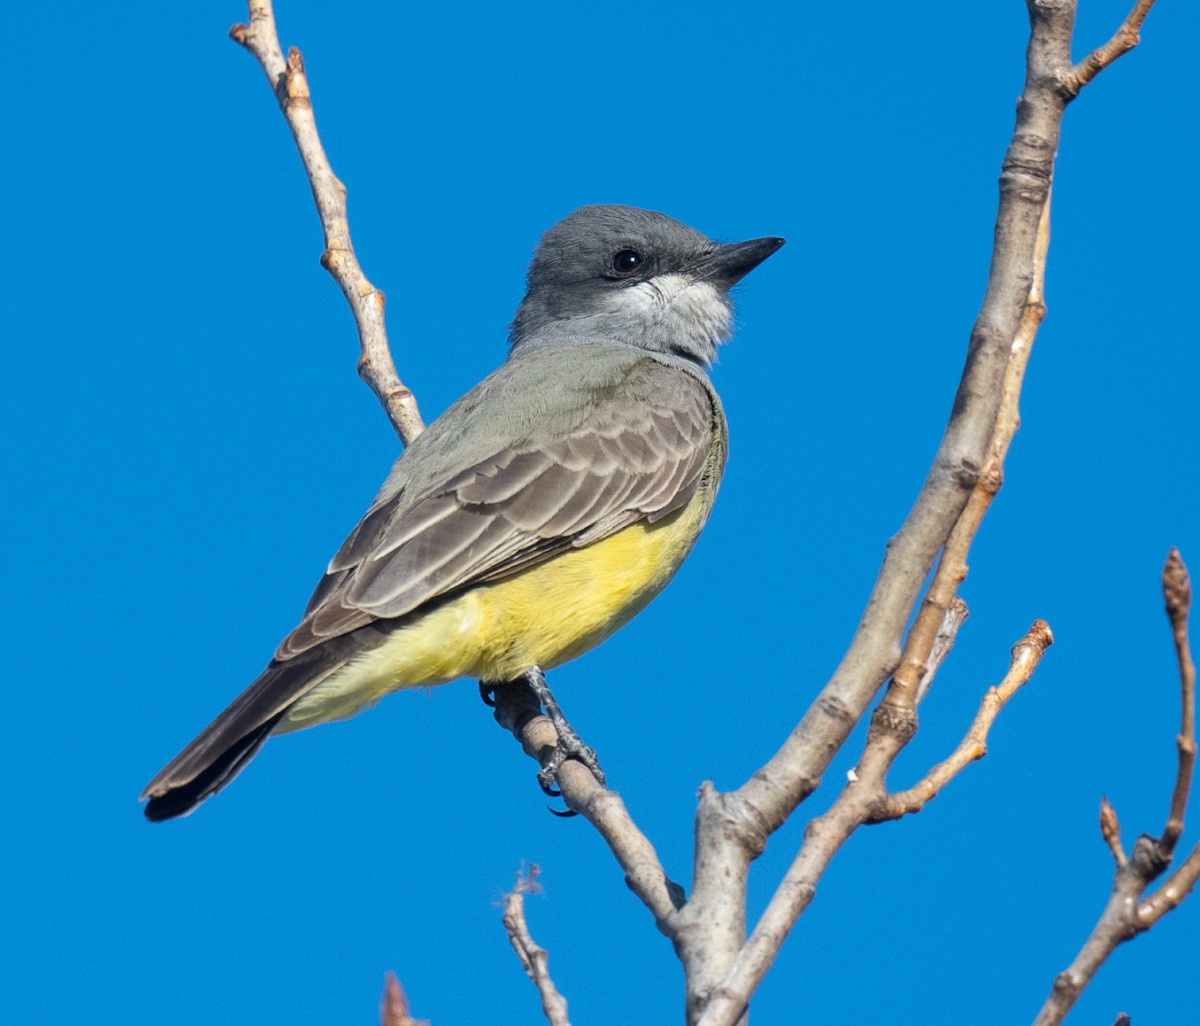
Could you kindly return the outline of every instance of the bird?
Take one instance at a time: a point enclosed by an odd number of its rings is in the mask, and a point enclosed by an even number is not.
[[[510,327],[506,362],[455,402],[403,450],[371,505],[328,564],[298,625],[285,637],[262,673],[148,783],[141,796],[146,817],[154,822],[185,815],[234,779],[270,737],[353,715],[393,691],[475,677],[484,687],[538,676],[599,644],[638,613],[669,582],[693,547],[712,508],[727,456],[727,421],[709,375],[719,346],[732,335],[731,287],[785,243],[777,236],[723,244],[662,213],[617,204],[580,207],[546,231],[533,252],[523,296]]]

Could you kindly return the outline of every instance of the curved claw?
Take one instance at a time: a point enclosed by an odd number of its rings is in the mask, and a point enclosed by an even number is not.
[[[572,758],[584,764],[602,786],[607,787],[606,779],[594,749],[584,743],[567,720],[549,688],[544,675],[539,667],[532,667],[525,674],[524,680],[535,695],[556,729],[558,736],[558,743],[543,766],[538,778],[545,783],[554,778],[559,768],[566,759]]]
[[[555,786],[556,776],[566,758],[566,754],[560,746],[550,751],[537,774],[537,779],[540,787],[546,795],[554,798],[561,797],[561,791]]]
[[[553,808],[553,807],[547,806],[547,811],[553,815],[560,818],[572,818],[580,814],[573,809],[559,810]]]
[[[556,745],[541,756],[541,765],[537,777],[540,788],[548,797],[561,798],[563,792],[555,785],[558,773],[566,759],[575,759],[584,765],[603,788],[608,786],[594,750],[585,744],[566,719],[548,686],[540,667],[532,666],[521,678],[499,684],[479,681],[479,695],[484,704],[496,710],[495,719],[520,739],[524,726],[544,710],[557,732]],[[557,816],[568,818],[579,814],[571,810],[564,812],[550,809]]]

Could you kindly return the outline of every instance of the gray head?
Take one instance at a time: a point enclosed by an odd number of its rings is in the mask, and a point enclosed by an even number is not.
[[[674,354],[706,366],[712,363],[717,345],[729,336],[732,314],[729,288],[784,244],[783,238],[771,237],[724,245],[663,214],[631,207],[597,205],[580,208],[549,229],[538,243],[527,277],[527,292],[509,329],[512,346],[601,339],[623,342],[653,351]]]

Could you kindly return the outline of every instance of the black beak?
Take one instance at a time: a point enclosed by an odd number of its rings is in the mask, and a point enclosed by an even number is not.
[[[715,250],[700,257],[694,264],[693,271],[698,281],[709,281],[724,288],[730,288],[742,278],[781,247],[786,240],[779,237],[766,237],[742,242],[719,245]]]

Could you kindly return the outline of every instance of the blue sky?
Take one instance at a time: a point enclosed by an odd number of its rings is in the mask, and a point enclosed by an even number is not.
[[[186,821],[149,826],[135,802],[144,781],[260,670],[396,455],[396,440],[354,370],[357,340],[341,295],[318,265],[320,235],[298,159],[257,66],[225,36],[239,5],[84,5],[13,9],[0,74],[7,110],[4,455],[8,548],[3,641],[9,709],[3,719],[5,1022],[56,1023],[68,1008],[97,1023],[373,1022],[384,970],[393,968],[434,1026],[537,1021],[536,997],[507,946],[495,904],[523,858],[542,864],[545,892],[528,911],[577,1023],[679,1021],[681,981],[673,956],[587,824],[548,816],[530,764],[495,726],[469,683],[394,697],[356,720],[273,741],[237,784]],[[368,275],[386,291],[395,359],[429,419],[496,365],[538,234],[581,203],[624,202],[662,210],[722,239],[783,234],[790,242],[739,289],[738,333],[714,373],[731,422],[732,456],[713,518],[692,558],[664,596],[605,646],[552,675],[557,693],[675,877],[687,879],[696,786],[735,787],[774,750],[845,650],[888,539],[906,514],[940,436],[986,276],[998,172],[1023,74],[1024,4],[754,5],[665,2],[633,9],[522,3],[488,8],[280,2],[283,41],[304,49],[325,144],[349,191],[354,240]],[[1108,892],[1111,862],[1094,826],[1101,793],[1114,801],[1128,837],[1162,828],[1174,770],[1177,681],[1156,578],[1171,543],[1199,570],[1196,125],[1195,5],[1165,1],[1149,16],[1142,47],[1101,76],[1067,114],[1056,181],[1047,317],[1034,351],[1004,490],[984,525],[962,593],[973,611],[892,780],[904,787],[950,750],[1033,617],[1050,621],[1058,643],[992,732],[992,751],[916,818],[860,832],[839,857],[759,995],[755,1021],[940,1022],[1026,1022],[1090,928]],[[1111,959],[1071,1021],[1189,1022],[1198,899]],[[756,864],[751,899],[761,909],[800,839],[799,814]],[[1125,13],[1121,2],[1083,0],[1076,55],[1106,38]],[[834,786],[854,760],[858,738],[827,775]]]

